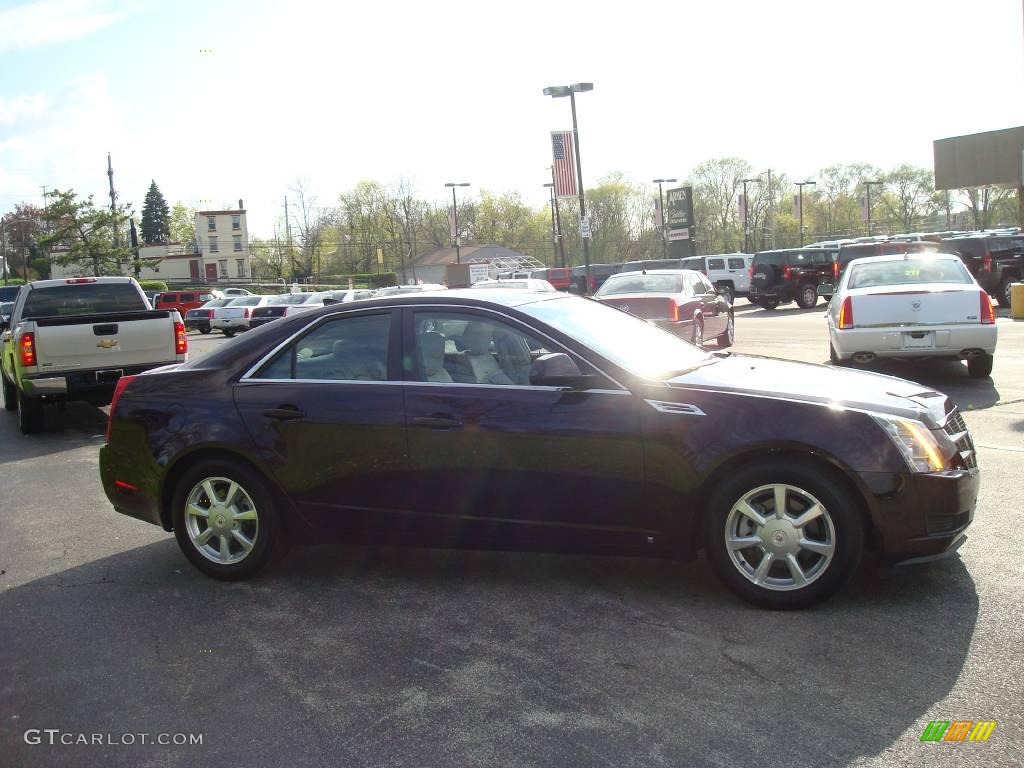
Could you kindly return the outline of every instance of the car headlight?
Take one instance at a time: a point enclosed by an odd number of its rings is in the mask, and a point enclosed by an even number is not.
[[[920,421],[872,413],[873,418],[886,432],[914,472],[936,472],[946,469],[937,440],[933,433]]]

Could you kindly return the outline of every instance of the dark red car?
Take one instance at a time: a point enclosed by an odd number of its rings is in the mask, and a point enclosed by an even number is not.
[[[732,306],[726,298],[720,295],[704,275],[692,270],[652,270],[622,273],[610,276],[592,298],[667,329],[699,346],[712,339],[722,348],[731,346],[734,340],[735,330]]]

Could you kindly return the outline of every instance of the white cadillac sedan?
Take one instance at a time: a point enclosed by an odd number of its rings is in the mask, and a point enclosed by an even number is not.
[[[989,295],[980,287],[957,256],[945,254],[919,253],[861,258],[852,261],[844,272],[827,312],[830,341],[830,356],[833,364],[868,363],[877,358],[940,358],[966,360],[970,376],[980,378],[990,376],[997,339],[995,316]]]

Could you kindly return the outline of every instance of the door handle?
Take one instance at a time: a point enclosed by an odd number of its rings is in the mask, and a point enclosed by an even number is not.
[[[412,425],[434,429],[450,429],[462,427],[462,422],[450,416],[435,415],[435,416],[416,417],[412,419]]]
[[[267,409],[263,411],[263,416],[268,418],[280,420],[294,420],[304,418],[307,414],[294,406],[281,406],[283,407]]]

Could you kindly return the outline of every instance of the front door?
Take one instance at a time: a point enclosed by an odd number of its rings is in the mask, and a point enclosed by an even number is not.
[[[218,273],[216,264],[206,264],[205,267],[206,280],[209,282],[217,282]]]
[[[389,528],[388,516],[399,513],[403,505],[401,479],[407,465],[402,386],[393,380],[399,363],[389,360],[389,349],[397,349],[397,322],[392,322],[392,311],[370,311],[326,318],[286,347],[258,371],[235,385],[234,400],[258,451],[273,471],[276,481],[295,504],[301,515],[316,527],[339,529]]]
[[[529,384],[531,360],[544,353],[564,350],[505,317],[482,311],[406,310],[405,331],[406,390],[405,399],[409,447],[409,489],[421,511],[445,521],[450,534],[484,537],[487,546],[530,540],[601,535],[619,542],[647,540],[643,531],[653,522],[643,516],[642,457],[638,400],[608,380],[586,393]]]
[[[190,278],[194,281],[198,281],[200,277],[199,263],[198,260],[190,260],[189,264],[190,272]]]

